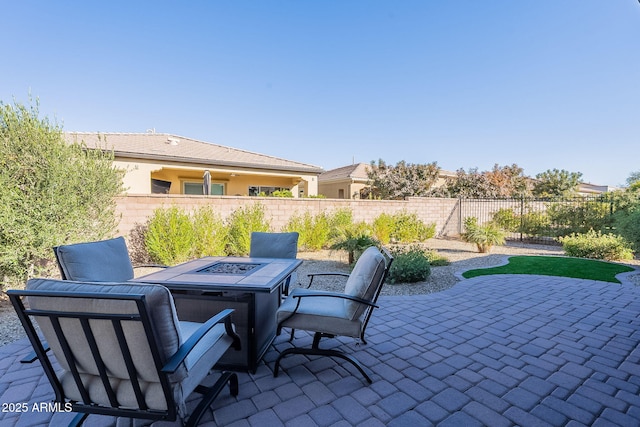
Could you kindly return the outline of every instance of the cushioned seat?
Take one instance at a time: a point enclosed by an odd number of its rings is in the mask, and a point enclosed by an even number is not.
[[[99,241],[62,245],[53,248],[62,279],[66,280],[100,282],[124,282],[134,278],[134,267],[131,262],[125,240],[122,236],[116,238]],[[135,267],[153,267],[164,268],[165,266],[154,264],[149,265],[140,265]]]
[[[301,348],[295,347],[284,350],[275,362],[274,377],[278,374],[281,359],[290,354],[322,355],[339,357],[350,362],[362,373],[370,384],[371,380],[357,360],[337,350],[324,350],[319,348],[320,339],[324,337],[347,336],[360,339],[366,344],[364,335],[367,324],[374,308],[393,258],[385,249],[382,253],[375,247],[370,247],[361,255],[348,278],[343,293],[338,293],[297,288],[292,291],[276,313],[279,333],[282,327],[288,327],[294,330],[306,330],[314,333],[314,340],[311,348]]]
[[[299,236],[298,232],[275,233],[261,232],[252,232],[250,243],[250,257],[282,258],[287,259],[295,259],[297,256],[297,247]]]
[[[232,346],[239,349],[240,341],[233,328],[230,317],[233,310],[225,310],[205,323],[181,322],[177,318],[172,296],[167,288],[158,285],[126,283],[90,283],[32,278],[24,291],[13,290],[8,292],[43,367],[56,393],[56,401],[63,403],[72,402],[74,411],[85,413],[97,413],[139,418],[174,420],[186,417],[186,399],[195,390],[205,394],[203,407],[196,410],[189,420],[194,424],[225,385],[229,382],[233,394],[237,394],[237,379],[235,374],[224,373],[213,387],[207,388],[199,386],[223,354]],[[58,373],[53,370],[49,352],[45,350],[28,315],[34,318],[61,368]],[[25,309],[21,297],[27,298],[29,308]]]

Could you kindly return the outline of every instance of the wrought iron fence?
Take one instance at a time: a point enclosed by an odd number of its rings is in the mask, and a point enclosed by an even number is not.
[[[463,232],[464,219],[475,216],[480,224],[492,221],[508,232],[507,239],[539,243],[552,244],[557,242],[557,237],[564,236],[574,233],[582,233],[591,230],[605,230],[611,226],[611,218],[614,207],[613,198],[609,194],[590,197],[561,198],[547,199],[520,198],[500,199],[459,199],[459,216],[460,232]]]

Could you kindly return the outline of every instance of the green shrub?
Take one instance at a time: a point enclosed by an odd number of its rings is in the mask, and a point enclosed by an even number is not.
[[[550,234],[551,223],[550,219],[546,213],[537,211],[526,212],[522,217],[522,224],[519,231],[530,236],[546,236]]]
[[[640,252],[640,190],[632,191],[628,190],[623,192],[619,192],[614,199],[615,201],[615,210],[612,216],[615,232],[623,237],[633,245],[633,249],[638,253]]]
[[[586,233],[573,233],[568,236],[558,238],[562,245],[566,255],[575,257],[601,259],[606,260],[616,260],[633,259],[633,254],[630,243],[626,241],[623,237],[612,234],[604,234],[600,231],[591,230]]]
[[[424,250],[417,246],[413,246],[406,248],[400,248],[396,249],[392,252],[394,259],[388,274],[387,281],[392,284],[401,283],[413,283],[423,281],[427,279],[431,272],[430,260]]]
[[[514,213],[513,209],[509,208],[502,208],[497,211],[492,213],[492,222],[499,226],[501,228],[507,231],[512,232],[517,232],[521,224],[521,220],[519,216]]]
[[[266,232],[270,231],[269,223],[266,221],[264,208],[261,204],[257,203],[256,204],[235,210],[227,219],[228,236],[227,253],[231,255],[248,255],[250,248],[250,236],[252,232]]]
[[[330,213],[323,212],[314,217],[308,212],[293,215],[282,231],[296,231],[300,234],[299,241],[299,247],[308,250],[317,250],[338,244],[355,236],[366,236],[382,244],[387,244],[392,241],[400,243],[408,243],[425,241],[435,235],[435,224],[426,224],[419,220],[415,213],[410,214],[405,212],[392,215],[386,214],[381,214],[370,224],[363,222],[354,223],[352,211],[348,209],[340,209]]]
[[[283,229],[283,231],[290,232],[295,231],[299,233],[298,245],[300,249],[312,251],[321,249],[327,245],[329,233],[329,220],[326,214],[322,213],[314,217],[308,211],[301,215],[297,214],[293,215]]]
[[[175,205],[169,208],[159,208],[155,210],[148,223],[147,231],[145,237],[145,245],[150,256],[153,262],[168,265],[172,265],[189,260],[192,255],[192,250],[195,240],[194,228],[189,215]]]
[[[346,233],[353,233],[356,228],[362,227],[361,223],[354,225],[352,221],[352,212],[348,209],[341,209],[330,213],[322,212],[314,216],[308,211],[303,214],[294,214],[283,228],[283,231],[297,231],[299,234],[298,246],[304,250],[318,250],[329,247],[335,243],[345,239]]]
[[[416,213],[399,212],[393,215],[393,219],[394,227],[390,239],[398,243],[404,243],[423,242],[435,236],[435,223],[427,225],[417,217]]]
[[[328,227],[329,227],[328,234],[328,244],[330,245],[345,238],[349,234],[353,234],[357,232],[353,222],[353,215],[351,209],[339,209],[327,215]]]
[[[464,241],[475,244],[477,247],[479,252],[484,253],[489,252],[494,245],[500,245],[504,244],[506,232],[497,225],[490,222],[480,225],[477,222],[477,218],[473,217],[467,217],[464,222],[465,227],[465,231],[461,236]]]
[[[608,224],[609,214],[609,205],[598,201],[588,201],[574,204],[556,203],[550,204],[547,210],[548,215],[552,224],[556,225],[555,236],[562,236],[574,233],[585,233],[592,229],[602,230]]]
[[[207,256],[219,256],[226,255],[226,249],[228,242],[228,238],[227,229],[221,217],[209,206],[204,206],[195,211],[192,216],[192,222],[194,230],[194,240],[192,253],[192,257],[197,258]]]
[[[391,236],[394,230],[394,219],[392,215],[385,213],[383,213],[374,219],[372,226],[372,233],[375,238],[383,244],[389,244],[391,240]]]
[[[293,198],[293,194],[291,190],[276,190],[272,192],[270,196],[273,197],[289,198]]]
[[[207,206],[196,209],[191,215],[175,205],[169,208],[158,208],[145,225],[137,224],[131,232],[129,238],[129,247],[132,260],[136,263],[144,263],[153,262],[170,265],[205,256],[219,256],[226,255],[226,248],[228,241],[226,226],[219,215],[215,213],[211,207]]]

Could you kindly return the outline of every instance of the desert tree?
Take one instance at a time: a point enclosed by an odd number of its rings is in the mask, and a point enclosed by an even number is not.
[[[42,273],[51,267],[53,258],[52,246],[72,242],[98,239],[110,236],[114,232],[118,222],[115,211],[115,197],[123,192],[124,171],[113,167],[113,153],[107,150],[89,149],[80,142],[66,142],[60,125],[45,118],[39,118],[39,103],[31,101],[29,105],[17,103],[7,104],[0,101],[0,277],[5,285],[18,283],[31,276]]]
[[[582,173],[578,172],[570,172],[565,170],[551,169],[536,175],[536,181],[533,190],[533,194],[538,197],[545,197],[549,198],[558,197],[569,197],[577,195],[577,188],[582,178]]]
[[[425,164],[413,164],[402,161],[398,162],[395,166],[386,164],[383,160],[378,160],[377,165],[373,160],[367,170],[369,185],[363,193],[361,197],[383,199],[401,200],[411,196],[419,197],[428,195],[430,190],[438,180],[440,169],[436,162]]]

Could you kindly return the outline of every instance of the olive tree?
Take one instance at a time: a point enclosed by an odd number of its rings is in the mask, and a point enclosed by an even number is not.
[[[12,105],[0,102],[0,278],[5,286],[22,281],[29,277],[45,273],[51,267],[53,258],[52,247],[64,243],[100,239],[112,235],[117,225],[115,197],[122,193],[124,171],[113,167],[113,152],[105,150],[90,150],[80,142],[66,143],[60,126],[46,118],[39,118],[38,102],[27,106],[16,102]]]

